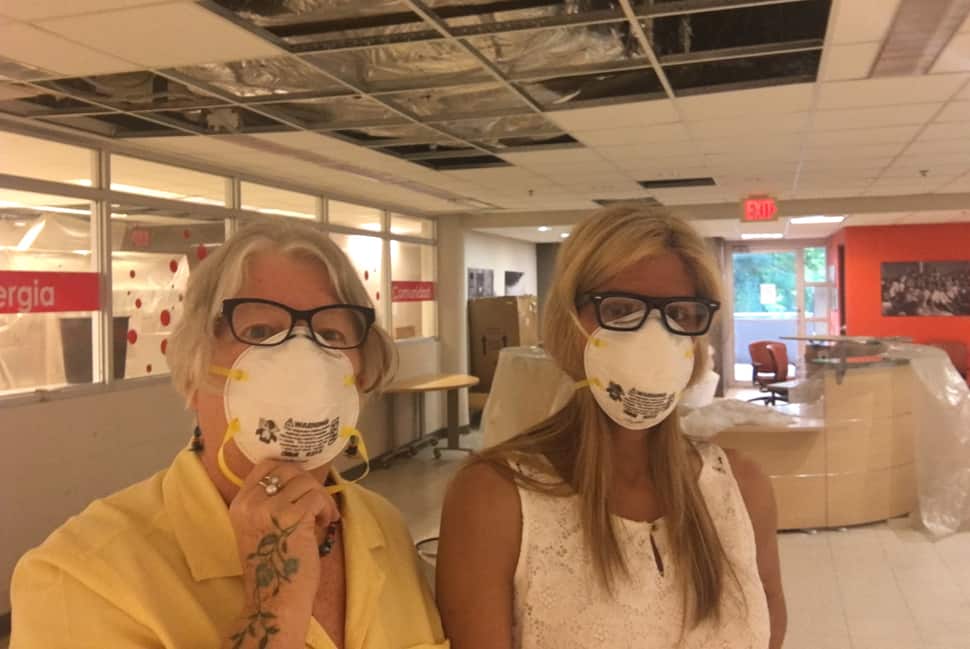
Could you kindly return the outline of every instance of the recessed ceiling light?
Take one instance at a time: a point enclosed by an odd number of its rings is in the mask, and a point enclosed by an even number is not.
[[[742,240],[758,240],[781,239],[785,236],[781,233],[746,233],[741,235]]]
[[[550,227],[548,226],[540,226],[537,228],[539,232],[548,232],[550,229]]]
[[[820,216],[795,217],[790,219],[790,223],[799,225],[804,224],[819,224],[840,223],[845,220],[845,216]]]
[[[563,232],[565,233],[561,233],[560,236],[561,238],[565,239],[570,237],[570,233],[568,232]]]

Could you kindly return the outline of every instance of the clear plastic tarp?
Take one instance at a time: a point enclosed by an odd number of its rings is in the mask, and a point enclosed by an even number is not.
[[[917,423],[915,443],[919,510],[914,513],[914,518],[933,535],[941,536],[970,528],[970,390],[965,380],[957,371],[944,351],[933,347],[892,342],[889,346],[889,354],[894,357],[908,359],[914,375],[914,418]]]

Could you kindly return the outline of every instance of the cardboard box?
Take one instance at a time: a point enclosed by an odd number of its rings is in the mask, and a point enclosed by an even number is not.
[[[475,299],[469,302],[469,345],[471,374],[479,378],[481,382],[477,389],[483,391],[490,389],[501,349],[508,347],[537,345],[539,341],[537,306],[537,298],[533,296],[514,296]]]

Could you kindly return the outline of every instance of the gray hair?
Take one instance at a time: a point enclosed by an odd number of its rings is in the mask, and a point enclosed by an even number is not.
[[[169,340],[167,356],[175,388],[188,400],[206,383],[223,300],[235,296],[245,280],[249,260],[255,255],[268,250],[319,262],[326,270],[341,303],[374,308],[370,298],[348,257],[325,233],[308,223],[287,220],[283,221],[260,221],[245,226],[199,264],[190,277],[183,303],[183,313]],[[396,368],[397,358],[396,350],[388,334],[375,323],[361,351],[362,363],[359,383],[365,393],[380,389],[390,380]]]

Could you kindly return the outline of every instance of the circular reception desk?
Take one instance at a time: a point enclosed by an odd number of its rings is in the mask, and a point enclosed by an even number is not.
[[[793,423],[783,426],[735,426],[715,436],[715,442],[724,447],[737,449],[757,461],[772,481],[778,506],[779,530],[846,526],[883,520],[909,513],[917,503],[914,469],[914,427],[911,395],[914,378],[907,362],[901,359],[857,364],[825,365],[813,372],[809,387],[816,392],[813,403],[779,406],[779,410],[796,417]]]

